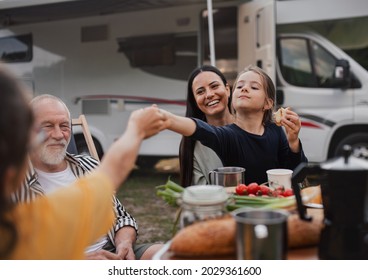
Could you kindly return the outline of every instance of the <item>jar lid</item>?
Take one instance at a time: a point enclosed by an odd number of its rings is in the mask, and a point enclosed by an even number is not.
[[[226,202],[228,198],[228,194],[223,186],[215,185],[197,185],[195,186],[190,186],[185,189],[182,196],[182,201],[185,203],[199,205],[208,205]]]

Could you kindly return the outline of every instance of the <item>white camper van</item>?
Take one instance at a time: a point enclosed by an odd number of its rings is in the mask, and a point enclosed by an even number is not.
[[[285,1],[263,0],[238,1],[214,0],[209,10],[205,0],[183,1],[135,1],[124,7],[122,3],[109,10],[100,11],[101,7],[95,0],[89,0],[19,8],[0,9],[0,16],[7,15],[0,30],[0,56],[31,88],[35,94],[49,93],[61,97],[70,109],[74,117],[85,113],[98,151],[101,155],[121,133],[132,110],[155,103],[177,114],[185,115],[186,80],[190,72],[198,65],[212,63],[222,70],[231,83],[238,71],[250,64],[258,65],[269,73],[277,85],[277,106],[291,106],[302,118],[301,138],[305,152],[310,161],[319,162],[339,154],[344,144],[352,144],[355,155],[368,159],[368,72],[359,62],[367,67],[368,35],[355,30],[357,25],[368,20],[368,2],[364,0],[351,0],[347,5],[345,0],[301,0]],[[140,156],[178,156],[180,136],[167,130],[143,143],[140,152]],[[347,49],[355,59],[327,39],[337,32],[349,42]],[[74,131],[79,147],[85,145],[79,136],[80,131]],[[341,32],[350,24],[356,27],[349,34]],[[45,18],[45,6],[48,12]]]

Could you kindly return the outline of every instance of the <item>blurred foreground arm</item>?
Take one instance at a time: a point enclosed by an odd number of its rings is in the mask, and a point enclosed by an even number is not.
[[[109,177],[116,189],[120,186],[120,185],[127,177],[134,166],[140,146],[143,140],[156,134],[166,127],[165,122],[166,116],[155,106],[145,108],[133,111],[129,119],[127,127],[123,135],[116,141],[112,145],[104,156],[98,170]]]

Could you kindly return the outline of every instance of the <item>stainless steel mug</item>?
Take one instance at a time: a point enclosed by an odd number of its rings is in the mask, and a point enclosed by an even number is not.
[[[286,211],[280,210],[240,208],[232,212],[232,214],[236,222],[236,237],[237,259],[248,260],[275,260],[286,259],[287,253],[287,220],[288,214]]]
[[[213,170],[209,172],[209,179],[211,184],[224,186],[225,187],[235,187],[240,184],[244,183],[245,179],[244,174],[245,176],[245,168],[239,167],[221,167]]]

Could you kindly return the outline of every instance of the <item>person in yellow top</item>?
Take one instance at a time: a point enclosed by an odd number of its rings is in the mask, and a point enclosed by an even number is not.
[[[114,220],[114,214],[111,205],[111,197],[127,177],[134,166],[141,142],[165,128],[166,124],[165,117],[156,106],[149,107],[132,112],[126,129],[122,136],[115,142],[105,154],[100,166],[91,174],[78,180],[70,186],[56,191],[48,196],[41,197],[29,204],[16,204],[12,202],[11,195],[21,184],[25,177],[28,162],[27,154],[39,144],[42,134],[33,124],[33,115],[28,103],[29,99],[26,90],[15,76],[0,64],[0,235],[0,259],[83,259],[85,248],[108,231]]]

